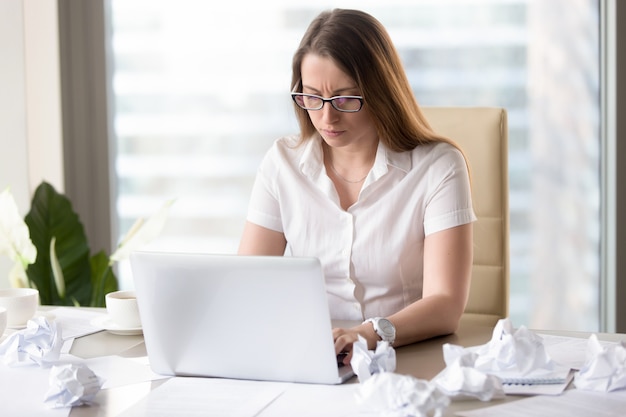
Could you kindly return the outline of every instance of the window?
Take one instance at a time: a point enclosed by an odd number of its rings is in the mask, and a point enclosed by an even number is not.
[[[387,27],[401,55],[418,101],[423,105],[503,106],[509,113],[511,292],[510,314],[514,324],[534,327],[594,331],[599,327],[600,213],[599,2],[594,0],[544,2],[540,0],[361,1],[306,4],[281,0],[213,2],[194,0],[168,2],[112,0],[114,114],[117,154],[114,160],[119,192],[116,203],[120,234],[128,229],[136,217],[149,215],[166,200],[176,198],[166,230],[156,246],[185,251],[235,252],[246,215],[248,197],[259,161],[274,139],[298,131],[289,94],[291,58],[309,21],[322,10],[332,7],[360,8],[373,14]],[[120,275],[123,288],[132,285],[123,269]]]

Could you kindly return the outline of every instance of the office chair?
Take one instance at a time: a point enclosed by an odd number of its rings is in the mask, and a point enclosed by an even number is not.
[[[495,324],[499,319],[508,317],[509,299],[509,217],[508,194],[508,140],[507,111],[501,108],[471,107],[426,107],[421,108],[431,126],[435,131],[455,141],[465,153],[470,165],[474,209],[478,220],[474,224],[474,257],[469,298],[464,315],[475,315],[489,324]]]

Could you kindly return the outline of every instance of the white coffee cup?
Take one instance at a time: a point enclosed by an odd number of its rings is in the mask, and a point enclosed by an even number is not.
[[[4,307],[0,307],[0,338],[2,337],[6,328],[7,324],[7,309]]]
[[[18,327],[25,326],[28,321],[35,316],[39,302],[39,294],[38,290],[30,288],[10,288],[8,289],[0,289],[0,306],[7,308],[7,327]]]
[[[139,328],[141,327],[141,323],[135,291],[116,291],[106,294],[105,299],[106,308],[110,318],[113,322],[115,324],[123,328],[132,329]]]

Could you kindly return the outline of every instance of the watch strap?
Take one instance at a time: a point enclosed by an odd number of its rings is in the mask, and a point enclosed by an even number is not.
[[[362,323],[372,323],[373,328],[376,333],[382,340],[387,342],[392,345],[395,340],[395,328],[392,323],[388,320],[381,317],[376,317],[367,319]],[[381,328],[379,324],[380,320],[385,320],[390,323],[393,329],[392,334],[388,334],[384,332]]]

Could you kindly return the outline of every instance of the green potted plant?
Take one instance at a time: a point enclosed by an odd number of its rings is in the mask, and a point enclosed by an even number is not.
[[[171,202],[167,202],[158,212],[145,222],[141,218],[136,222],[110,258],[103,250],[92,255],[83,227],[68,198],[55,190],[53,186],[44,181],[37,188],[33,196],[30,210],[23,221],[20,217],[14,200],[8,189],[0,194],[0,253],[7,254],[14,263],[10,276],[11,285],[15,287],[31,287],[39,290],[41,305],[66,305],[104,307],[104,294],[118,289],[118,281],[113,269],[114,263],[126,258],[132,251],[155,238],[163,228]]]

